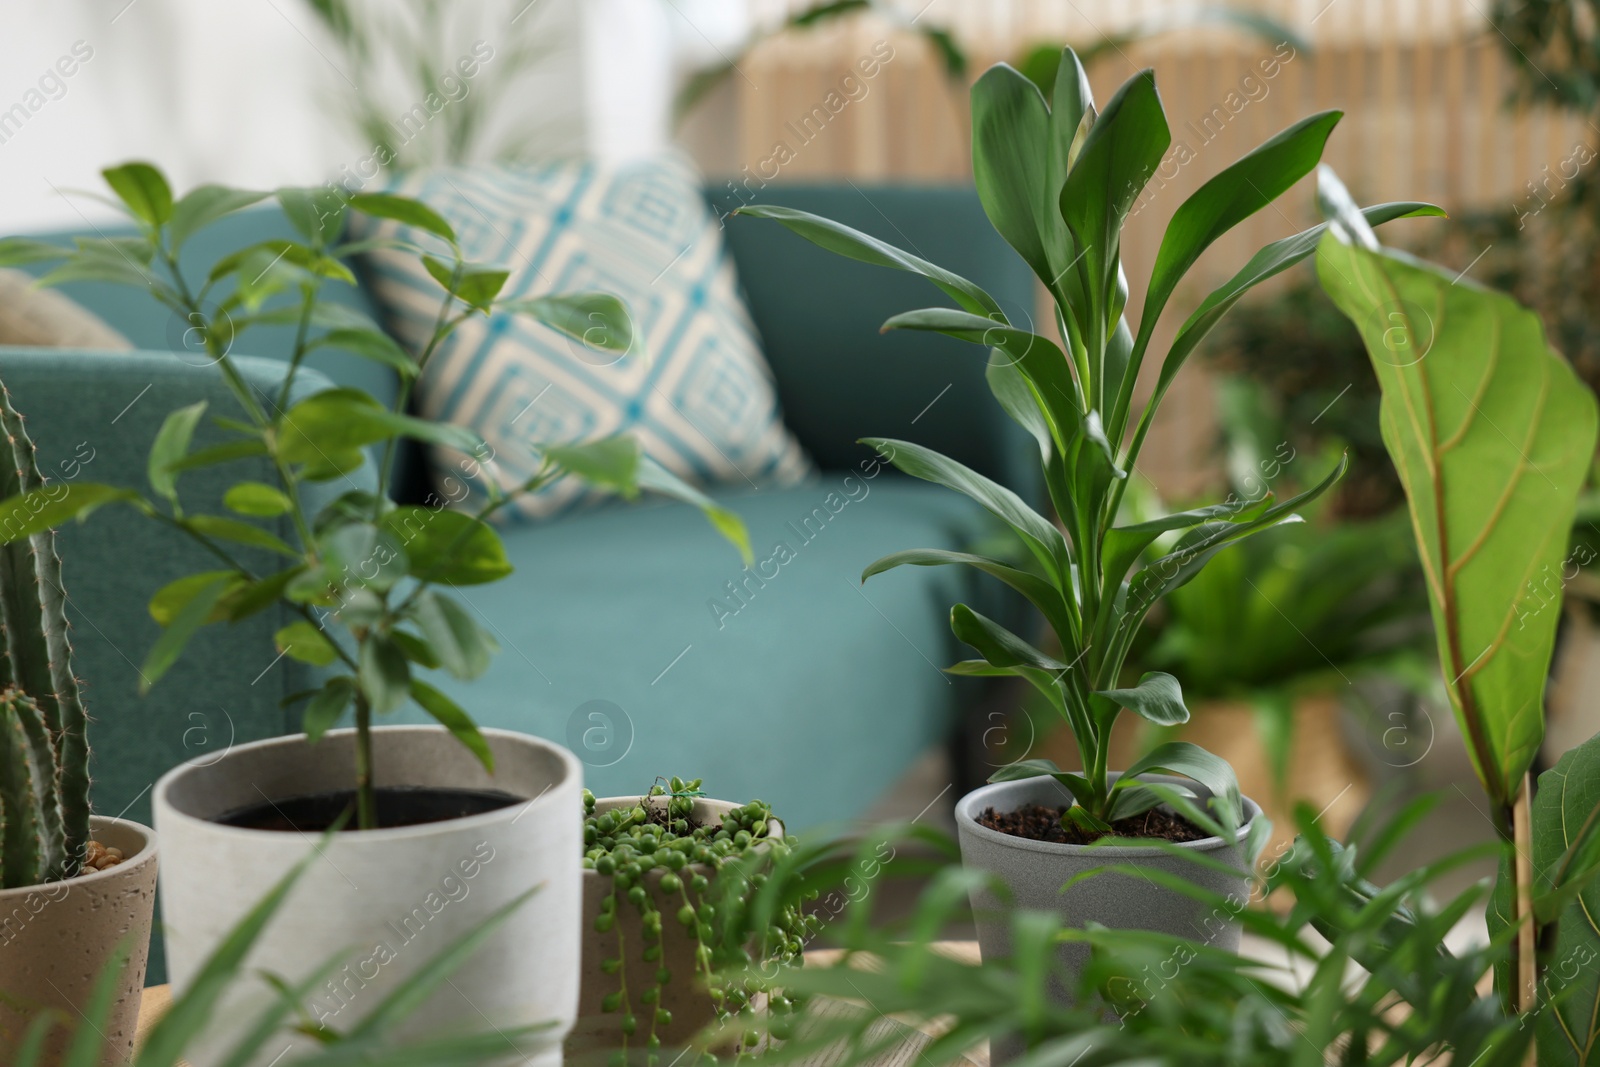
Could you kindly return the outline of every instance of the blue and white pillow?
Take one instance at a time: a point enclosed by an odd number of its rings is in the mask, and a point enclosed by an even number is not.
[[[432,357],[416,392],[423,415],[475,429],[495,451],[489,470],[504,488],[524,483],[535,471],[532,445],[573,443],[629,432],[647,455],[695,485],[759,487],[794,485],[812,473],[811,462],[781,421],[775,390],[714,219],[700,193],[699,177],[687,161],[675,155],[611,170],[583,162],[439,169],[403,175],[392,190],[422,200],[452,223],[466,259],[513,270],[501,296],[521,297],[582,290],[611,291],[626,301],[634,320],[635,344],[626,356],[595,351],[525,317],[469,318]],[[362,267],[389,331],[415,354],[431,337],[443,292],[413,255],[381,249],[364,255]],[[520,515],[539,519],[600,500],[601,493],[570,477],[519,501]],[[434,456],[436,475],[460,496],[460,473],[474,463],[441,449]],[[394,237],[403,231],[395,222],[358,218],[356,239]],[[408,230],[406,238],[427,246],[430,236]]]

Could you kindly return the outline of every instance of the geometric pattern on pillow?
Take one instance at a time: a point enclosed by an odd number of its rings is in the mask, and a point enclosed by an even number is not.
[[[628,432],[640,441],[643,452],[694,485],[791,486],[813,473],[809,459],[781,421],[776,392],[717,225],[701,194],[699,175],[677,153],[615,168],[576,161],[534,165],[446,168],[406,173],[391,183],[391,190],[420,199],[451,222],[467,259],[513,271],[501,295],[518,297],[577,290],[604,290],[620,296],[629,307],[635,328],[635,346],[625,357],[590,349],[524,316],[473,316],[434,354],[417,388],[417,407],[428,418],[471,427],[495,450],[491,473],[505,489],[526,481],[536,470],[530,445],[573,443]],[[389,332],[415,354],[427,345],[443,293],[414,255],[377,249],[361,256],[361,268]],[[571,477],[520,500],[517,514],[534,520],[592,504],[606,496]],[[402,237],[427,247],[438,239],[392,222],[356,215],[355,239]],[[444,448],[433,452],[434,475],[450,498],[460,496],[464,456]]]

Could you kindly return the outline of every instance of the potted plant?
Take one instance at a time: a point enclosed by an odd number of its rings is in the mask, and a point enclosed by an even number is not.
[[[0,548],[0,615],[5,642],[0,662],[0,1062],[14,1063],[28,1027],[51,1013],[76,1013],[89,1008],[95,986],[105,972],[104,1047],[93,1063],[122,1062],[130,1052],[144,979],[155,892],[157,857],[156,834],[139,823],[91,815],[87,714],[72,666],[60,560],[52,531],[44,530]],[[0,426],[7,442],[0,468],[0,493],[34,489],[59,498],[66,486],[42,486],[34,446],[5,389],[0,384]],[[40,1046],[41,1063],[54,1067],[67,1052],[60,1037]]]
[[[902,565],[968,565],[1001,580],[1030,601],[1053,631],[1061,652],[1053,656],[961,603],[951,609],[951,630],[981,656],[949,668],[956,674],[1021,676],[1056,709],[1076,742],[1083,770],[1068,772],[1040,759],[1010,765],[956,805],[965,863],[1003,876],[1017,905],[1061,911],[1075,922],[1191,933],[1206,913],[1152,879],[1121,877],[1067,882],[1112,858],[1245,897],[1246,840],[1258,813],[1225,762],[1190,743],[1168,742],[1118,773],[1107,766],[1111,729],[1123,708],[1164,726],[1188,719],[1178,679],[1153,671],[1129,684],[1122,672],[1128,650],[1150,608],[1233,542],[1295,519],[1294,508],[1324,492],[1344,471],[1342,461],[1291,500],[1237,499],[1121,526],[1123,495],[1160,401],[1195,346],[1245,291],[1313,253],[1322,225],[1265,246],[1176,329],[1149,402],[1135,419],[1134,389],[1167,301],[1200,254],[1226,231],[1279,197],[1314,167],[1340,113],[1321,112],[1286,129],[1222,171],[1177,208],[1166,230],[1138,319],[1125,314],[1128,290],[1118,255],[1123,226],[1160,191],[1147,187],[1173,142],[1150,70],[1133,77],[1098,111],[1077,55],[1065,49],[1048,102],[1034,83],[1003,63],[990,69],[972,88],[972,144],[976,186],[991,222],[1047,286],[1065,346],[1012,323],[990,295],[968,280],[891,245],[824,219],[775,206],[746,205],[739,213],[768,218],[841,255],[926,276],[960,307],[915,310],[891,318],[883,328],[937,331],[990,348],[988,380],[999,403],[1035,438],[1059,527],[1012,491],[933,451],[900,440],[866,440],[905,473],[958,490],[1001,519],[1026,546],[1030,567],[948,550],[910,550],[868,565],[862,579]],[[1009,927],[983,889],[973,893],[984,954],[1009,954]],[[1367,208],[1373,223],[1440,211],[1416,202]],[[1215,931],[1218,946],[1237,944],[1238,926],[1229,921]],[[1089,848],[1091,842],[1155,837],[1165,841]],[[1068,944],[1062,958],[1082,962],[1082,947]],[[1221,862],[1192,864],[1173,851]],[[1195,822],[1223,826],[1220,837]]]
[[[585,936],[578,1021],[566,1045],[569,1059],[628,1063],[630,1049],[644,1049],[646,1065],[657,1063],[661,1049],[682,1049],[715,1021],[735,1022],[752,1005],[744,987],[728,980],[729,966],[798,962],[806,939],[821,922],[792,901],[779,905],[757,934],[719,911],[749,907],[756,890],[767,880],[765,872],[748,864],[760,852],[762,860],[779,861],[789,853],[782,825],[759,799],[744,805],[704,798],[700,780],[662,779],[644,795],[598,799],[585,790],[583,882]],[[780,994],[767,999],[767,1008],[782,1012],[792,1007]]]
[[[305,734],[244,745],[170,771],[153,788],[156,822],[167,842],[162,884],[169,967],[180,991],[198,980],[202,962],[259,893],[299,859],[304,836],[350,820],[295,888],[296,899],[254,949],[253,966],[297,983],[314,974],[331,944],[363,944],[362,958],[322,980],[313,1017],[328,1025],[364,1018],[378,1000],[413,977],[427,955],[535,885],[544,888],[455,978],[452,990],[415,1005],[400,1025],[406,1033],[488,1014],[499,1024],[555,1023],[527,1055],[555,1058],[576,1004],[580,906],[580,765],[555,744],[508,731],[484,730],[422,673],[437,668],[466,680],[485,670],[496,643],[464,606],[441,588],[494,582],[512,570],[489,518],[514,499],[564,477],[579,477],[631,497],[646,488],[692,500],[747,553],[741,522],[645,458],[629,437],[543,449],[538,473],[507,492],[485,477],[486,503],[474,514],[394,503],[386,493],[397,437],[452,446],[487,464],[493,455],[471,431],[407,415],[410,387],[449,333],[472,315],[521,314],[623,353],[632,339],[626,308],[609,293],[579,293],[501,300],[510,270],[466,262],[448,222],[420,202],[393,195],[282,188],[273,194],[301,239],[265,241],[222,257],[199,284],[180,268],[181,245],[197,230],[270,195],[203,185],[178,200],[155,167],[133,162],[103,173],[138,229],[138,237],[82,241],[74,251],[17,238],[0,244],[0,261],[63,260],[42,282],[89,278],[138,285],[190,323],[238,404],[238,412],[212,418],[226,438],[212,447],[192,448],[204,403],[173,411],[150,447],[149,491],[80,482],[53,496],[32,488],[0,502],[0,529],[13,541],[115,502],[193,537],[221,566],[174,581],[156,593],[149,608],[165,630],[142,666],[144,688],[158,681],[196,630],[281,605],[297,619],[275,634],[280,653],[329,670],[321,687],[303,695]],[[389,243],[418,255],[441,288],[438,318],[425,350],[409,354],[368,320],[319,299],[325,284],[354,284],[340,236],[348,209],[404,222],[433,244]],[[402,384],[391,407],[354,388],[296,389],[302,359],[326,345],[394,368]],[[298,327],[294,347],[282,379],[266,384],[229,352],[248,329],[277,321]],[[183,505],[182,472],[225,463],[245,471],[221,501],[233,515],[198,514]],[[251,1005],[278,996],[268,983],[236,988],[197,1047],[196,1064],[215,1061]],[[382,452],[375,488],[347,490],[313,511],[306,503],[317,485],[362,468],[378,445]],[[440,727],[375,727],[374,719],[412,702]],[[349,709],[354,729],[330,730]],[[293,298],[286,306],[266,306],[280,292]]]

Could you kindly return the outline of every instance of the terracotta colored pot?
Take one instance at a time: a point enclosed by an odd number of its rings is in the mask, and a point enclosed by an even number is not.
[[[126,942],[129,950],[109,1019],[102,1029],[105,1038],[104,1065],[125,1064],[131,1056],[146,968],[157,877],[156,833],[143,825],[120,819],[91,817],[91,834],[100,844],[121,849],[125,861],[107,870],[49,885],[0,890],[0,1063],[11,1064],[27,1028],[43,1012],[57,1012],[63,1023],[78,1026],[94,986],[118,946]],[[73,1033],[63,1024],[48,1042],[43,1067],[54,1067],[64,1055]]]
[[[672,1023],[655,1030],[664,1047],[682,1047],[715,1017],[715,1010],[702,979],[696,979],[696,939],[674,918],[683,901],[678,895],[668,899],[659,886],[663,870],[652,871],[645,879],[646,888],[663,914],[660,960],[645,963],[640,957],[643,943],[642,921],[636,907],[620,900],[614,927],[603,935],[593,928],[603,900],[611,891],[611,880],[585,868],[583,872],[583,941],[578,1018],[566,1046],[567,1057],[585,1066],[605,1063],[603,1054],[622,1046],[621,1012],[602,1012],[601,999],[620,988],[618,976],[603,973],[601,962],[619,956],[623,959],[639,1028],[628,1044],[642,1048],[654,1006],[639,1003],[638,993],[655,987],[654,971],[661,966],[671,971],[672,979],[661,992],[660,1006],[672,1013]],[[738,805],[724,801],[696,799],[692,817],[703,824],[720,823],[724,814]],[[667,797],[632,797],[598,798],[595,809],[597,814],[646,802],[664,808]],[[685,883],[697,873],[710,876],[709,867],[691,864],[679,872]],[[773,819],[770,836],[782,838],[782,824]]]

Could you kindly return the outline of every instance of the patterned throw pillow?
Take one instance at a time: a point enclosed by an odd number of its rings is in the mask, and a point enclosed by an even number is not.
[[[685,160],[672,156],[611,170],[580,162],[428,170],[401,176],[392,190],[418,198],[450,220],[467,259],[513,270],[501,296],[532,296],[561,291],[600,290],[620,295],[633,313],[636,340],[624,357],[593,349],[523,317],[473,317],[432,356],[416,394],[423,415],[475,429],[495,451],[490,470],[504,488],[525,482],[536,470],[530,446],[587,441],[622,433],[633,434],[645,453],[693,484],[751,487],[792,485],[811,474],[811,463],[780,419],[775,390],[713,217],[700,193],[698,176]],[[361,266],[390,333],[415,353],[427,345],[443,292],[415,258],[381,249],[365,254]],[[603,495],[569,477],[521,501],[520,515],[540,519],[598,501]],[[434,456],[435,474],[459,495],[463,456],[440,449]],[[355,239],[395,237],[403,230],[394,222],[357,217]],[[438,239],[409,230],[403,236],[427,247]]]

